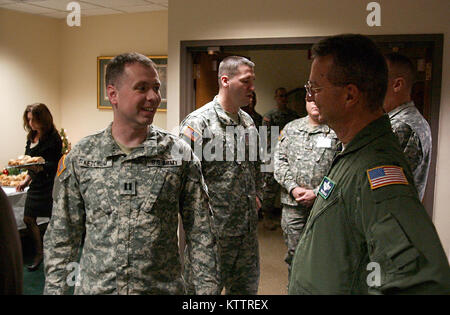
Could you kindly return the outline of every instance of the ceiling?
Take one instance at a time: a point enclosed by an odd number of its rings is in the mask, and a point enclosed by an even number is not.
[[[168,10],[168,0],[74,0],[0,0],[0,8],[24,12],[44,16],[61,19],[66,18],[69,12],[73,10],[67,10],[67,4],[71,2],[76,2],[80,4],[82,16],[104,15],[130,13],[155,11]]]

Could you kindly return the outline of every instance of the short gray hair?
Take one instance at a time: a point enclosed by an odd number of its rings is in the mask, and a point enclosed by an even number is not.
[[[251,61],[244,57],[240,56],[230,56],[228,57],[227,57],[220,63],[218,71],[218,75],[219,89],[221,86],[221,77],[224,75],[228,75],[229,79],[233,77],[237,74],[239,66],[244,65],[248,66],[253,69],[256,65]]]

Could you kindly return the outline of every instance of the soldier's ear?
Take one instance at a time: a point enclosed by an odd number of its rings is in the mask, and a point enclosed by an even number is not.
[[[405,86],[405,82],[406,83],[403,77],[398,77],[393,80],[393,90],[396,94],[397,93],[402,90]]]
[[[222,84],[223,87],[228,87],[229,85],[229,77],[226,75],[222,75],[220,78],[220,80]]]
[[[349,106],[353,106],[359,102],[362,96],[362,94],[358,87],[356,85],[352,84],[349,84],[344,87],[346,94],[346,105]]]
[[[106,89],[107,89],[107,95],[109,100],[112,105],[117,105],[118,99],[118,93],[117,88],[113,85],[109,84],[111,85],[108,85]]]

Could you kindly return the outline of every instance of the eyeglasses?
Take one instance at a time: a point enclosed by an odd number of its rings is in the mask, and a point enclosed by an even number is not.
[[[314,87],[312,86],[310,81],[308,80],[304,87],[306,90],[308,96],[311,97],[315,95],[317,91],[319,91],[325,87]]]

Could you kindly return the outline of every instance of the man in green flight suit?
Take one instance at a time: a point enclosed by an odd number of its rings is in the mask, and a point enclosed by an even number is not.
[[[323,40],[313,47],[314,58],[308,83],[306,87],[308,100],[314,100],[320,111],[319,119],[335,131],[344,148],[334,159],[328,175],[322,180],[316,200],[294,256],[288,294],[440,294],[450,292],[450,270],[448,262],[436,231],[418,197],[411,170],[392,131],[388,116],[383,113],[382,105],[387,86],[387,68],[385,60],[374,43],[363,35],[338,35]]]

